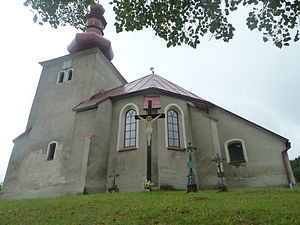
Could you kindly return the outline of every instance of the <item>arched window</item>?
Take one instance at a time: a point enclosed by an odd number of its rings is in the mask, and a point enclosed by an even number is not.
[[[225,143],[225,147],[227,159],[228,164],[229,163],[242,163],[248,161],[246,151],[245,145],[242,139],[233,139],[226,142]]]
[[[167,115],[167,120],[168,138],[168,146],[173,147],[180,147],[180,143],[179,126],[178,114],[175,110],[171,109],[172,110],[168,110]]]
[[[57,83],[63,83],[64,81],[65,75],[65,71],[60,71],[58,75],[58,78]]]
[[[139,121],[135,120],[135,116],[139,114],[139,110],[137,105],[133,103],[129,103],[125,105],[124,105],[120,111],[119,118],[118,130],[117,145],[117,152],[136,150],[138,149],[139,133],[138,124],[139,126]]]
[[[124,137],[124,147],[127,147],[136,146],[136,121],[135,117],[137,114],[135,110],[131,109],[130,110],[126,112],[125,116],[125,120]]]
[[[185,126],[184,119],[185,121],[184,112],[180,106],[174,103],[171,103],[166,106],[165,107],[164,111],[166,116],[165,123],[165,138],[166,148],[170,150],[185,150],[183,149],[187,146],[186,143],[186,137]]]
[[[48,144],[47,157],[47,161],[53,160],[55,155],[55,153],[57,146],[57,142],[51,142]]]
[[[72,80],[74,71],[73,69],[68,69],[67,72],[67,79],[68,81]]]

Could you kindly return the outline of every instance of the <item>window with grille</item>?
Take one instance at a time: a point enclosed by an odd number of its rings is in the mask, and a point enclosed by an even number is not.
[[[173,147],[180,147],[180,142],[179,129],[179,125],[178,114],[175,110],[171,109],[172,110],[168,110],[167,115],[167,120],[168,138],[168,146]]]
[[[125,117],[125,121],[124,138],[124,147],[127,147],[136,146],[136,122],[135,117],[137,114],[135,110],[131,109],[130,110],[126,112]]]

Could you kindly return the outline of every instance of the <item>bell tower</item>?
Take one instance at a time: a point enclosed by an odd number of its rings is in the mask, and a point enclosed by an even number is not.
[[[92,5],[87,19],[85,32],[76,34],[75,38],[68,47],[70,54],[40,63],[43,68],[41,73],[39,82],[33,102],[25,132],[14,139],[14,146],[5,178],[1,199],[28,198],[32,197],[82,194],[84,186],[85,166],[83,162],[83,145],[73,143],[84,138],[85,133],[77,131],[77,137],[75,133],[76,125],[79,115],[73,111],[74,107],[83,101],[87,100],[100,91],[105,91],[127,83],[111,62],[113,55],[110,41],[103,37],[103,30],[107,24],[103,16],[105,10],[100,4]]]

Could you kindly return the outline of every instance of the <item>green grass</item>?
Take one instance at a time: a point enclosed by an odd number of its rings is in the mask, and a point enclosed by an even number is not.
[[[237,224],[235,225],[285,224],[290,225],[295,224],[300,225],[300,189],[278,189],[232,189],[228,192],[224,193],[220,193],[215,190],[206,191],[202,191],[198,193],[188,194],[182,191],[166,191],[123,193],[115,193],[111,194],[107,193],[91,195],[35,199],[22,200],[0,201],[0,224],[30,225],[35,224],[41,225],[46,224],[53,224],[57,225],[62,224],[123,224],[167,224],[171,225],[176,224],[199,224],[216,225]]]

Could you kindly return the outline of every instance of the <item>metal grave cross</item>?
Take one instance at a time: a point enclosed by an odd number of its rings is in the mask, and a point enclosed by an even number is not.
[[[153,122],[159,118],[165,118],[165,114],[163,113],[161,114],[153,113],[152,105],[152,101],[148,101],[147,115],[139,115],[135,116],[135,119],[141,119],[146,121],[146,130],[147,148],[147,181],[151,181],[152,162],[151,148],[152,130]]]
[[[192,152],[196,150],[197,150],[197,148],[192,146],[190,142],[189,141],[187,148],[186,146],[185,150],[189,155],[189,160],[187,164],[187,166],[189,169],[189,171],[187,177],[188,178],[187,185],[187,193],[193,192],[197,192],[197,186],[196,182],[195,175],[193,172],[193,168],[197,165],[196,164],[193,160],[192,162]]]
[[[117,174],[115,170],[114,170],[111,175],[108,176],[111,178],[113,178],[112,185],[112,186],[113,187],[109,188],[109,192],[116,191],[117,192],[120,190],[117,188],[116,181],[115,183],[117,176],[118,178],[119,174]]]

